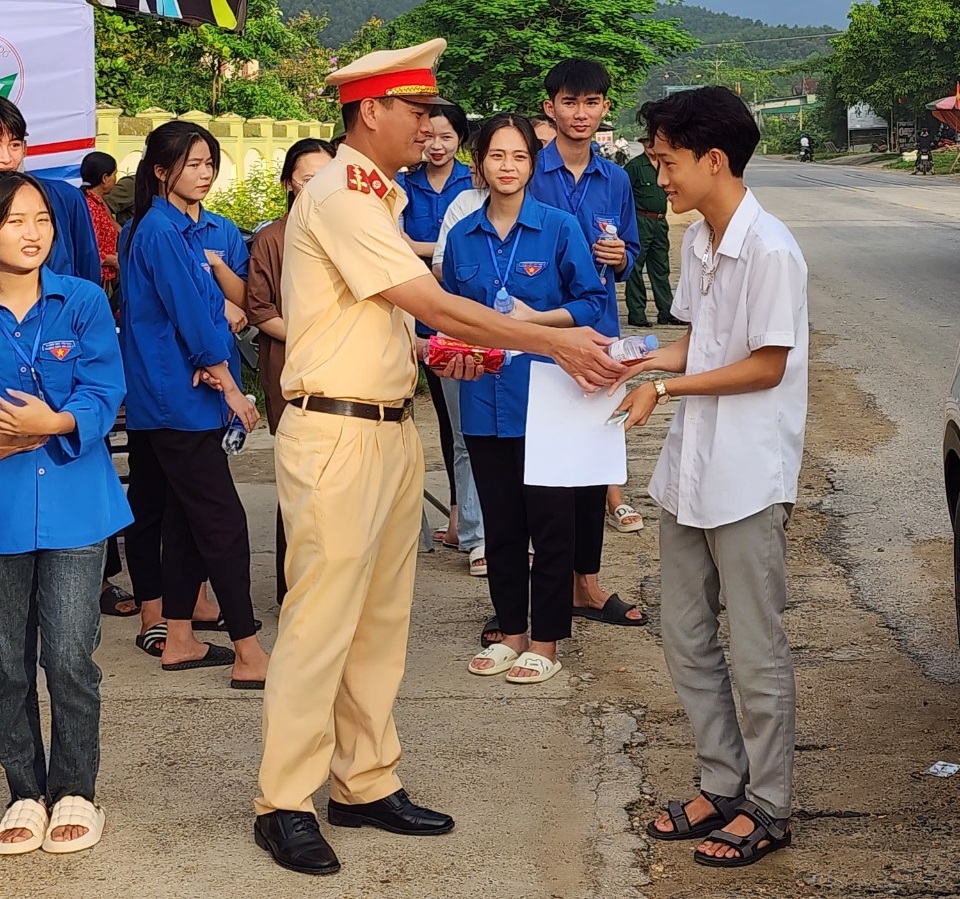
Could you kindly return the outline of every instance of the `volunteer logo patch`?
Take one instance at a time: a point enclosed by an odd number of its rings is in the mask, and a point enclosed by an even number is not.
[[[64,361],[73,351],[76,347],[76,342],[71,340],[66,340],[62,341],[50,341],[43,344],[41,348],[43,352],[48,352],[59,361]]]
[[[541,273],[546,268],[547,262],[535,262],[529,261],[527,262],[522,262],[518,264],[518,270],[530,277],[533,277]]]

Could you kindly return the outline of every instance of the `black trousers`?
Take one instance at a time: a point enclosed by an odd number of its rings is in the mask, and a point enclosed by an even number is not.
[[[125,530],[125,545],[127,564],[134,594],[138,603],[159,599],[163,595],[161,573],[162,526],[167,494],[166,478],[149,439],[150,431],[128,431],[128,461],[129,473],[127,497],[135,520]]]
[[[575,494],[576,512],[576,532],[574,569],[577,574],[586,575],[599,574],[602,554],[606,508],[607,486],[588,486],[572,488]]]
[[[575,497],[573,488],[532,487],[523,484],[525,438],[465,437],[483,514],[489,589],[501,630],[506,635],[525,634],[530,624],[531,638],[536,641],[551,642],[571,637],[575,532]],[[528,566],[528,543],[532,539],[535,551],[533,569]]]
[[[256,633],[250,594],[250,547],[245,512],[234,485],[227,457],[221,447],[222,429],[194,432],[159,429],[144,432],[165,487],[165,502],[161,518],[160,593],[163,598],[163,616],[171,620],[191,620],[201,583],[209,576],[232,641],[252,636]]]
[[[440,377],[427,367],[422,365],[425,374],[427,383],[438,420],[439,436],[444,466],[448,477],[450,500],[451,505],[457,505],[456,485],[454,471],[454,446],[452,428],[443,391]]]

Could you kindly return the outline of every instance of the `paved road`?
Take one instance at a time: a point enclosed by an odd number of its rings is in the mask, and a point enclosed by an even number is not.
[[[836,457],[838,494],[832,498],[838,512],[847,516],[846,554],[864,603],[880,612],[908,652],[921,663],[927,675],[950,682],[960,681],[960,665],[952,609],[930,603],[918,569],[917,546],[950,534],[943,493],[941,453],[943,406],[960,338],[960,180],[941,178],[925,180],[881,170],[758,160],[749,166],[748,181],[764,205],[789,224],[804,249],[811,273],[811,327],[839,338],[827,357],[841,366],[859,370],[859,385],[874,397],[881,412],[897,426],[894,438],[871,454]],[[862,424],[851,419],[851,430]]]

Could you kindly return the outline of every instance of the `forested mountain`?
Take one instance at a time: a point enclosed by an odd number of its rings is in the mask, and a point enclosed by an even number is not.
[[[802,27],[772,26],[760,21],[711,11],[698,6],[681,5],[663,6],[657,13],[658,18],[679,18],[691,34],[708,44],[762,40],[767,41],[773,38],[792,38],[788,41],[748,45],[752,56],[758,60],[771,63],[803,59],[814,53],[825,53],[830,49],[826,38],[794,39],[830,31],[829,27]],[[279,0],[281,7],[289,17],[305,10],[315,15],[330,15],[330,23],[323,34],[329,46],[336,46],[349,39],[357,28],[373,16],[390,21],[417,5],[416,0]]]
[[[815,53],[829,53],[829,38],[813,37],[802,39],[805,35],[821,35],[835,30],[827,26],[802,27],[777,25],[769,25],[764,22],[711,11],[698,6],[676,5],[660,7],[656,17],[663,19],[678,18],[693,36],[707,44],[717,44],[729,42],[746,43],[751,54],[757,60],[774,64],[789,60],[802,60]],[[761,40],[764,43],[747,43]],[[783,38],[788,40],[771,40]]]
[[[316,16],[325,14],[330,16],[330,23],[323,34],[329,46],[336,46],[348,40],[358,28],[373,16],[388,21],[392,20],[417,5],[417,0],[279,0],[279,5],[289,17],[305,10]]]

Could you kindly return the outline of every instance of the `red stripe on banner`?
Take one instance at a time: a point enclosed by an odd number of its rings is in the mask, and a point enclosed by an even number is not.
[[[94,149],[96,141],[95,137],[86,138],[36,145],[28,144],[28,156],[36,156],[83,150]]]

